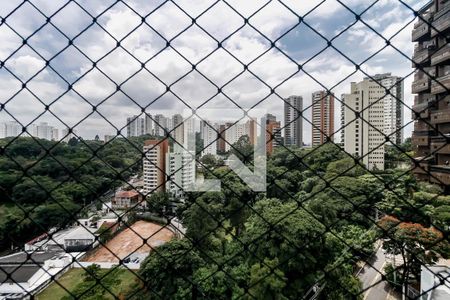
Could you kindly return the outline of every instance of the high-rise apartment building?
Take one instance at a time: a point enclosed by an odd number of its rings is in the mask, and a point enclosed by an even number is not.
[[[388,74],[379,74],[363,80],[359,83],[351,82],[351,93],[342,95],[342,129],[341,133],[345,151],[351,154],[361,158],[365,166],[369,169],[384,170],[384,158],[386,139],[387,135],[392,143],[396,143],[401,142],[402,132],[401,124],[398,120],[403,120],[403,115],[402,110],[398,111],[398,105],[391,102],[399,102],[403,100],[403,86],[399,78]]]
[[[172,116],[172,124],[173,128],[170,134],[173,139],[178,143],[182,145],[183,145],[184,141],[184,127],[183,116],[180,114],[176,114]]]
[[[49,126],[47,122],[42,122],[38,125],[37,126],[37,133],[36,137],[41,139],[52,140],[57,140],[58,138],[58,129],[55,128],[51,126]]]
[[[334,131],[334,95],[330,94],[326,91],[317,91],[312,94],[312,146],[317,146],[322,144],[328,141],[333,141]]]
[[[127,119],[127,123],[126,127],[127,131],[127,137],[136,137],[141,136],[145,134],[145,125],[144,118],[138,117],[140,116],[134,115],[136,116],[128,117]]]
[[[414,25],[412,33],[412,41],[416,43],[413,56],[413,65],[416,69],[412,86],[412,93],[416,94],[413,107],[413,116],[415,120],[412,142],[417,164],[414,172],[418,178],[443,185],[449,190],[450,180],[450,146],[448,142],[450,135],[450,97],[449,93],[450,85],[450,46],[448,42],[450,35],[450,1],[434,0],[425,5],[419,12],[420,17]]]
[[[383,131],[385,135],[389,137],[390,142],[394,144],[401,144],[404,138],[403,134],[404,114],[404,84],[402,77],[392,76],[391,73],[379,74],[372,76],[372,78],[381,84],[380,88],[384,90],[383,98],[382,99],[384,108],[384,127]],[[387,88],[389,92],[385,92]]]
[[[303,107],[303,98],[300,96],[291,96],[284,100],[284,144],[287,146],[294,146],[303,147],[303,137],[302,133],[303,129],[303,120],[301,115]]]
[[[166,164],[167,168],[166,172],[170,179],[166,182],[166,190],[173,194],[179,195],[186,191],[190,189],[195,182],[195,153],[188,151],[177,144],[174,144],[174,150],[167,155],[167,159]]]
[[[226,148],[225,135],[226,129],[231,126],[231,123],[226,123],[224,124],[220,124],[218,130],[220,135],[217,141],[217,151],[220,153],[224,153]]]
[[[228,125],[224,132],[225,141],[225,151],[231,150],[231,146],[239,140],[242,136],[247,135],[249,139],[250,144],[254,145],[257,136],[256,133],[256,125],[257,125],[255,120],[251,119],[244,123],[227,123]]]
[[[202,129],[201,130],[203,134],[202,136],[203,142],[202,156],[208,154],[217,155],[217,149],[218,133],[219,125],[217,124],[212,124],[211,122],[207,121],[202,121],[201,124]]]
[[[20,135],[25,137],[32,136],[37,138],[56,141],[59,140],[59,131],[56,127],[51,126],[46,122],[42,122],[38,125],[32,124],[27,125],[26,132],[22,133],[22,125],[15,121],[4,122],[0,123],[0,138],[11,137],[15,137]]]
[[[0,138],[11,137],[15,137],[21,134],[22,132],[22,127],[18,122],[14,121],[8,121],[10,122],[6,122],[0,123]]]
[[[153,125],[152,116],[149,114],[145,114],[144,121],[145,119],[144,124],[145,128],[144,133],[147,135],[152,135],[153,133]]]
[[[265,130],[266,140],[266,153],[270,155],[271,154],[272,154],[275,147],[277,147],[282,144],[281,127],[281,122],[277,121],[275,116],[270,114],[267,114],[266,116],[262,118],[261,122],[266,124],[265,125]]]
[[[143,190],[145,196],[156,191],[161,191],[165,190],[166,184],[166,161],[168,153],[169,148],[169,144],[167,139],[162,140],[149,140],[145,141],[143,149],[144,154],[143,161],[143,168],[144,186]]]
[[[167,132],[168,126],[168,118],[161,114],[158,114],[154,116],[154,132],[155,136],[160,137],[165,137]]]

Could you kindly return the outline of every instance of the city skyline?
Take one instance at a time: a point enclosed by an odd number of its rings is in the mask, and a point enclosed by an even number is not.
[[[304,97],[304,108],[311,105],[309,97],[313,91],[329,88],[337,96],[335,117],[339,115],[339,99],[351,81],[359,82],[369,74],[390,72],[401,77],[405,76],[405,102],[410,108],[414,101],[409,87],[413,79],[409,60],[391,47],[384,48],[384,41],[365,25],[359,22],[332,43],[348,55],[348,59],[331,49],[327,49],[323,39],[300,23],[278,43],[279,48],[298,63],[303,63],[311,57],[315,56],[313,60],[305,64],[302,71],[298,72],[298,67],[281,54],[268,52],[248,69],[276,90],[277,95],[270,96],[270,89],[259,82],[251,73],[247,72],[226,86],[217,94],[217,89],[203,79],[198,72],[192,72],[176,84],[170,85],[179,77],[191,70],[191,66],[169,47],[157,56],[159,66],[152,61],[146,64],[167,86],[144,70],[139,71],[140,65],[120,49],[106,57],[96,65],[115,82],[120,83],[133,72],[138,72],[116,92],[116,85],[95,68],[84,75],[92,66],[72,47],[61,53],[59,73],[69,82],[85,75],[71,87],[81,94],[70,92],[65,94],[66,84],[50,67],[46,67],[42,59],[26,47],[5,62],[5,66],[25,81],[44,68],[26,87],[45,103],[51,103],[53,99],[63,94],[58,102],[50,105],[50,110],[58,115],[70,128],[86,117],[75,129],[86,139],[93,139],[96,134],[104,135],[118,132],[102,116],[108,119],[116,128],[121,128],[126,117],[140,113],[142,105],[148,111],[175,111],[190,107],[195,108],[205,100],[211,98],[209,106],[222,107],[234,107],[228,97],[248,107],[265,98],[258,106],[272,111],[282,119],[281,99],[296,95]],[[363,14],[366,22],[391,39],[391,44],[408,56],[412,55],[413,45],[409,41],[415,15],[412,11],[399,3],[382,1]],[[0,73],[6,99],[18,93],[5,107],[11,114],[19,115],[19,122],[25,125],[31,122],[46,122],[58,128],[66,127],[50,113],[41,114],[45,107],[27,90],[20,91],[21,83],[4,73]],[[331,38],[355,18],[338,2],[327,1],[305,18],[305,22],[319,29],[327,38]],[[220,50],[208,59],[208,67],[201,63],[197,69],[220,86],[240,71],[241,65]],[[254,18],[254,26],[261,26],[269,37],[275,37],[287,30],[294,20],[280,5],[271,4],[269,9],[265,9]],[[247,29],[239,31],[239,38],[225,41],[223,45],[245,63],[255,56],[245,49],[260,49],[258,54],[268,48],[262,36]],[[122,46],[142,60],[164,48],[161,39],[142,28],[131,37],[124,40]],[[84,51],[93,59],[99,59],[112,45],[113,40],[102,31],[91,29],[90,34],[74,40],[74,44]],[[193,54],[186,57],[194,62],[206,55],[213,46],[198,30],[191,30],[175,40],[173,46],[178,50],[189,46]],[[128,9],[118,7],[104,15],[100,23],[115,37],[119,39],[125,35],[117,29],[137,21],[137,17]],[[183,17],[169,27],[158,19],[148,21],[169,38],[188,25]],[[36,10],[31,9],[13,24],[24,34],[37,25]],[[64,21],[71,23],[68,33],[73,36],[85,26],[78,10],[71,13],[72,6],[65,9],[68,18]],[[56,35],[52,41],[44,45],[31,39],[30,44],[40,52],[55,53],[60,50],[59,43],[66,43],[66,39]],[[0,60],[4,60],[3,54],[17,48],[16,36],[8,31],[4,37],[5,42],[0,50]],[[199,24],[218,33],[223,26],[214,22],[210,14],[199,19]],[[260,3],[234,3],[245,15],[255,11]],[[289,3],[297,13],[305,13],[314,6],[315,0],[305,4]],[[352,1],[352,8],[362,11],[371,1]],[[305,121],[304,128],[304,140],[310,141],[311,125]],[[97,104],[110,94],[113,94],[94,112],[88,103]],[[418,9],[427,1],[405,1],[414,8]],[[168,14],[180,11],[171,5],[161,16],[161,20]],[[275,15],[285,15],[276,25],[268,22]],[[264,63],[269,60],[275,62],[270,71],[264,70]],[[99,4],[92,4],[91,10],[96,13],[103,7]],[[57,8],[57,3],[46,3],[46,9],[51,10]],[[382,51],[367,62],[361,60],[378,51]],[[103,40],[102,47],[94,49],[95,40]],[[231,28],[239,23],[238,19],[229,18]],[[199,4],[191,7],[193,13],[202,11]],[[154,3],[138,3],[143,7],[151,8]],[[1,113],[0,121],[8,121],[8,115]],[[305,110],[305,118],[311,119],[311,110]],[[409,136],[412,128],[411,123],[404,132]],[[409,122],[410,110],[406,108],[405,113]],[[361,65],[357,71],[352,61]],[[395,32],[407,25],[397,36]],[[5,4],[4,8],[7,12],[10,4]],[[383,20],[377,20],[378,15],[383,15]],[[215,10],[219,9],[224,5],[219,3]],[[115,62],[114,66],[108,63],[111,59]],[[228,65],[225,69],[218,66]],[[181,103],[177,96],[186,103]],[[284,82],[292,74],[296,74]]]

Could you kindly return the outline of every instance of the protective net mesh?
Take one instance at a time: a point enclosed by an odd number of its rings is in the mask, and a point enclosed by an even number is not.
[[[0,2],[0,279],[0,299],[407,299],[447,299],[450,295],[450,246],[448,237],[450,217],[450,95],[449,2],[445,0],[423,1],[382,0],[266,1],[141,1],[28,0]]]

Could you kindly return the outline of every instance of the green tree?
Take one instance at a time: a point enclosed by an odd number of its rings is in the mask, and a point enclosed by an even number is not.
[[[170,203],[170,199],[168,193],[164,192],[154,192],[148,196],[146,201],[147,203],[147,207],[149,211],[159,216],[164,216],[168,211]]]
[[[389,238],[384,241],[383,246],[387,253],[394,255],[401,255],[402,259],[402,263],[399,268],[402,276],[398,282],[406,289],[411,280],[420,281],[421,266],[424,264],[431,264],[437,261],[439,257],[450,258],[450,243],[443,237],[443,233],[432,227],[424,227],[423,225],[416,223],[402,222],[394,217],[387,216],[380,220],[379,225]]]

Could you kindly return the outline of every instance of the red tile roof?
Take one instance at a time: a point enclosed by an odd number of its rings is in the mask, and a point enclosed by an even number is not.
[[[139,195],[139,193],[135,191],[120,191],[116,193],[116,197],[127,198],[129,198],[134,197]]]

